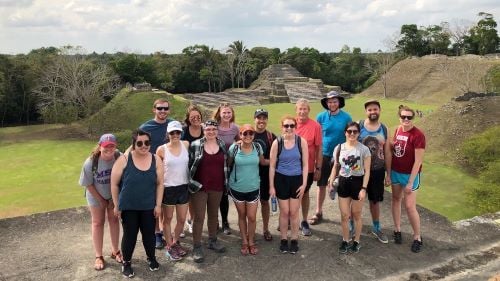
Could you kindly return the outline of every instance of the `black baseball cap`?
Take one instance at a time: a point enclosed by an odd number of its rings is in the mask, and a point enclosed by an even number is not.
[[[263,116],[268,117],[268,111],[264,109],[260,108],[262,109],[257,109],[254,114],[254,118],[256,118],[261,115],[265,115]]]

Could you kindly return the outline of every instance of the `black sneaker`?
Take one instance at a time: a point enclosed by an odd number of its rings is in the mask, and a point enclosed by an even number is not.
[[[147,261],[148,262],[150,271],[158,271],[159,269],[159,264],[156,259],[157,258],[151,258],[153,259],[148,258]]]
[[[131,266],[131,262],[129,261],[124,261],[122,264],[122,270],[121,268],[122,275],[128,278],[132,278],[135,275],[133,270]]]
[[[296,254],[297,253],[299,249],[298,245],[298,241],[296,240],[291,240],[290,246],[289,249],[289,253],[294,254]]]
[[[349,250],[354,253],[358,253],[361,247],[359,243],[360,242],[354,241],[353,242],[351,246],[350,246]]]
[[[415,253],[416,253],[420,252],[423,245],[422,241],[416,240],[414,240],[411,247],[411,251]]]
[[[342,241],[340,246],[339,249],[339,253],[344,254],[346,254],[348,251],[349,247],[349,243],[346,241]]]
[[[393,235],[394,241],[397,244],[402,244],[402,236],[401,232],[394,231]]]
[[[289,252],[288,240],[284,239],[282,239],[280,243],[280,248],[279,248],[281,253],[285,253]]]

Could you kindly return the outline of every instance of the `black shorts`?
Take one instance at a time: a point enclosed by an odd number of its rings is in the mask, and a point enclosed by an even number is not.
[[[267,201],[270,199],[269,190],[269,167],[267,166],[263,166],[265,167],[260,167],[259,171],[260,177],[260,200],[263,201]]]
[[[317,182],[317,185],[320,186],[327,186],[329,176],[330,176],[331,171],[332,167],[332,163],[331,162],[332,158],[327,156],[324,156],[323,154],[323,159],[321,169],[321,174],[320,178]]]
[[[235,203],[244,203],[242,202],[251,203],[256,203],[259,199],[260,198],[259,194],[259,190],[257,190],[250,192],[239,192],[233,189],[229,189],[229,194]]]
[[[307,181],[305,191],[306,194],[310,189],[313,183],[314,176],[314,172],[312,173],[308,173]]]
[[[189,199],[188,193],[187,184],[185,185],[184,185],[164,187],[164,190],[162,204],[169,206],[181,205],[189,203],[188,202],[188,197]]]
[[[354,200],[359,200],[359,193],[362,187],[363,181],[363,176],[358,176],[344,177],[340,176],[339,179],[338,196],[343,198],[347,198],[349,197],[353,199]]]
[[[274,181],[276,193],[276,198],[283,200],[294,199],[298,199],[297,191],[302,184],[303,183],[303,179],[302,175],[294,176],[289,176],[283,175],[277,172],[276,171]]]
[[[384,169],[380,169],[375,171],[371,170],[370,172],[370,176],[369,181],[367,188],[367,192],[369,201],[376,203],[377,202],[382,202],[383,200],[384,191],[385,171]]]

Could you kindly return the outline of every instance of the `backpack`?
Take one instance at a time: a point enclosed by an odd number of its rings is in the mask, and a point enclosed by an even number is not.
[[[229,172],[230,175],[235,165],[234,164],[235,161],[234,160],[237,154],[241,148],[241,144],[237,143],[238,144],[235,144],[231,152],[230,156],[228,160]],[[254,142],[252,142],[253,150],[254,148],[257,152],[258,157],[261,153],[264,154],[261,151],[262,147]],[[235,182],[237,182],[237,174],[235,170]]]
[[[381,124],[383,131],[385,140],[389,139],[388,138],[388,131],[387,127],[383,124],[381,122]],[[360,127],[360,130],[364,128],[364,118],[362,121],[361,119],[358,123]]]
[[[278,165],[279,161],[279,157],[283,149],[284,145],[284,141],[282,136],[277,137],[278,149],[276,163],[276,168]],[[295,141],[298,146],[300,155],[300,160],[301,168],[302,170],[302,152],[301,141],[301,137],[297,135],[295,135]]]

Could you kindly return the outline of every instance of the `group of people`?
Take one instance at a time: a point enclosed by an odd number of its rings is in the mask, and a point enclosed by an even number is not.
[[[346,100],[338,93],[332,90],[320,101],[325,110],[314,120],[309,117],[310,109],[308,100],[299,99],[296,104],[296,116],[287,115],[281,118],[281,131],[279,137],[267,130],[269,112],[264,109],[257,109],[254,114],[254,124],[236,125],[234,109],[227,102],[220,105],[210,120],[204,121],[200,110],[192,104],[187,110],[184,125],[169,118],[170,103],[162,98],[153,103],[154,118],[141,125],[132,135],[132,146],[124,153],[118,153],[116,137],[111,134],[101,135],[97,146],[83,165],[80,182],[86,189],[86,195],[92,219],[92,238],[96,256],[94,267],[98,271],[106,268],[103,256],[103,231],[106,214],[108,219],[112,247],[111,258],[122,264],[122,274],[127,277],[135,276],[130,262],[140,230],[150,271],[159,270],[154,248],[165,248],[166,257],[174,261],[181,260],[189,251],[180,244],[180,238],[184,237],[184,224],[188,224],[193,240],[192,254],[194,262],[203,262],[202,232],[206,215],[208,234],[207,248],[219,253],[225,252],[225,247],[217,238],[219,230],[228,235],[232,232],[228,221],[229,197],[233,202],[237,211],[242,255],[257,255],[259,250],[255,241],[257,209],[260,201],[262,220],[262,234],[265,241],[274,240],[269,229],[270,199],[276,200],[279,210],[280,252],[296,254],[299,250],[299,231],[305,236],[313,235],[310,225],[320,224],[323,219],[323,206],[327,192],[333,200],[337,193],[341,216],[342,238],[339,248],[340,253],[360,251],[361,217],[364,201],[368,197],[372,219],[372,234],[383,243],[389,242],[380,225],[380,203],[383,199],[385,185],[392,185],[392,209],[395,243],[401,244],[401,205],[404,201],[413,232],[412,252],[420,252],[422,245],[419,216],[416,207],[416,193],[420,184],[420,174],[425,146],[425,135],[411,123],[415,113],[410,107],[399,107],[400,124],[391,138],[388,128],[380,122],[381,105],[377,100],[370,100],[365,103],[366,119],[355,122],[343,109]],[[309,218],[309,192],[314,180],[318,187],[315,213]],[[123,235],[119,249],[119,217],[122,225]],[[176,224],[172,227],[174,212]]]

